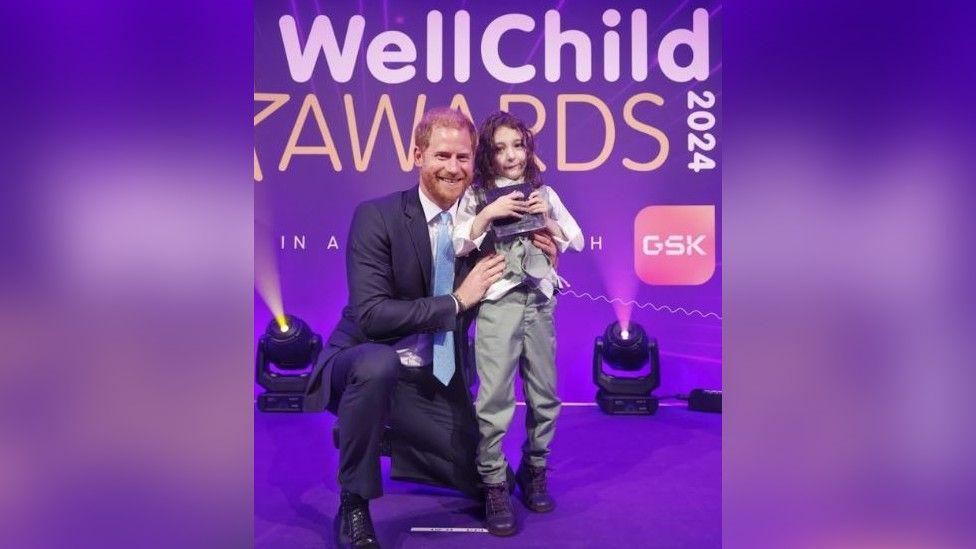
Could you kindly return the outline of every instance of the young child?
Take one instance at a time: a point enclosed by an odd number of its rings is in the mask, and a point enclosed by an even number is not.
[[[521,120],[507,113],[499,112],[488,117],[482,126],[475,156],[475,182],[461,199],[453,236],[456,256],[462,256],[491,245],[495,251],[506,256],[506,269],[503,277],[491,286],[480,306],[475,337],[476,365],[480,383],[475,405],[481,438],[478,448],[477,466],[486,488],[486,520],[489,533],[508,536],[515,532],[514,512],[508,495],[506,474],[508,465],[501,449],[502,438],[510,425],[515,408],[514,373],[519,370],[528,407],[526,415],[527,439],[522,448],[522,460],[516,477],[526,507],[537,512],[550,512],[555,504],[548,493],[546,478],[546,461],[561,403],[556,394],[555,339],[553,312],[556,302],[554,291],[567,286],[545,254],[533,245],[529,233],[499,238],[492,234],[488,244],[485,240],[495,222],[509,218],[522,219],[525,214],[543,214],[546,226],[561,250],[582,251],[583,233],[553,189],[543,184],[534,158],[534,137]],[[533,190],[527,197],[517,191],[503,195],[490,203],[486,203],[487,190],[528,182]]]

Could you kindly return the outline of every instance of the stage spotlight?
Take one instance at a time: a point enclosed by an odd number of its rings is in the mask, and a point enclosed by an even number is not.
[[[302,411],[305,393],[312,367],[322,347],[321,337],[312,331],[304,321],[291,315],[283,315],[270,322],[259,341],[255,367],[256,382],[267,390],[258,397],[258,408],[262,411]]]
[[[654,414],[658,407],[658,399],[651,395],[652,391],[660,385],[660,361],[657,340],[648,336],[641,325],[631,322],[627,328],[623,328],[619,322],[615,322],[607,327],[602,337],[597,337],[595,341],[593,361],[593,381],[599,388],[597,395],[597,403],[604,412],[610,414]],[[607,374],[603,365],[622,371],[632,372],[647,371],[638,375],[624,376]]]

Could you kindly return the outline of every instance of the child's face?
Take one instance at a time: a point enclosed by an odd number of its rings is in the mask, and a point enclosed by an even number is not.
[[[495,131],[493,138],[494,154],[492,159],[493,169],[496,175],[515,180],[521,179],[525,171],[527,152],[520,132],[511,128],[503,126]]]

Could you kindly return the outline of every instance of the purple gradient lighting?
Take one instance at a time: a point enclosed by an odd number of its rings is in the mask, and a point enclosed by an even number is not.
[[[596,264],[604,288],[610,297],[609,301],[616,319],[624,331],[629,329],[634,300],[637,294],[639,281],[634,273],[632,265],[632,257],[629,253],[608,255]]]

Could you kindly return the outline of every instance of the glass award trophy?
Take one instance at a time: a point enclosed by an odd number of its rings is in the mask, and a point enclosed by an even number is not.
[[[525,214],[521,219],[509,217],[493,220],[492,225],[496,238],[502,238],[534,231],[545,227],[545,220],[543,214]],[[490,204],[499,198],[518,190],[527,198],[534,190],[531,183],[521,183],[516,185],[494,188],[485,190],[486,203]]]

